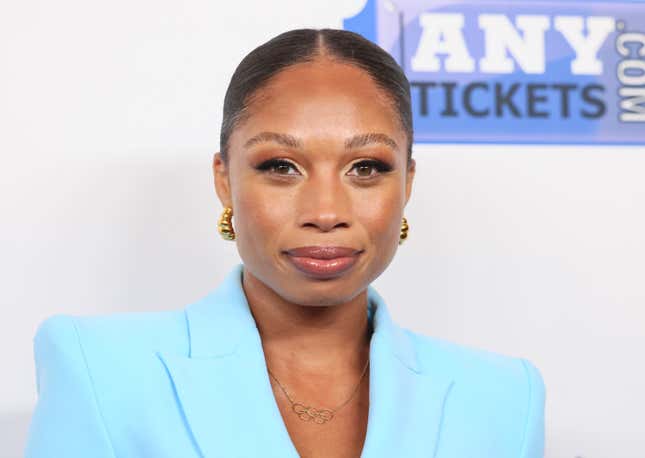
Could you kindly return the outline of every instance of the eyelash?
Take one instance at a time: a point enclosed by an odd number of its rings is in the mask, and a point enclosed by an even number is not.
[[[289,161],[281,159],[269,159],[256,166],[256,169],[263,172],[268,172],[275,173],[278,175],[295,175],[293,174],[281,174],[274,171],[276,167],[285,165],[296,169],[295,165]],[[388,164],[379,160],[362,160],[357,162],[353,165],[352,170],[359,166],[370,166],[379,173],[389,172],[393,168]],[[372,175],[358,178],[364,179],[374,178],[377,174],[371,174]]]

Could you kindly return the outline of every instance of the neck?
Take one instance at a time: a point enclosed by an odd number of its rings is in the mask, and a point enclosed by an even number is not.
[[[314,306],[297,304],[286,300],[245,269],[243,276],[243,288],[261,337],[266,359],[272,370],[316,374],[335,374],[339,376],[362,371],[369,356],[369,349],[371,330],[367,315],[367,289],[363,291],[347,302],[329,305]]]

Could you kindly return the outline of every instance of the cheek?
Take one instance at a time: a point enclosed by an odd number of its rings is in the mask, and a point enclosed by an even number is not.
[[[393,239],[397,239],[400,231],[402,212],[401,193],[394,189],[384,189],[383,192],[375,193],[370,193],[369,198],[365,198],[358,201],[355,207],[355,216],[362,226],[364,226],[372,242],[384,248],[383,245],[390,243]]]
[[[373,194],[369,200],[365,200],[356,207],[356,221],[363,229],[369,241],[370,256],[366,258],[370,261],[365,265],[367,279],[375,279],[383,272],[390,263],[397,251],[400,233],[402,210],[401,193],[391,189],[388,193]]]
[[[246,244],[262,249],[277,241],[279,233],[286,228],[285,222],[290,220],[294,206],[289,203],[290,196],[288,192],[277,192],[249,180],[240,184],[233,193],[234,199],[234,216],[235,228],[239,243]]]

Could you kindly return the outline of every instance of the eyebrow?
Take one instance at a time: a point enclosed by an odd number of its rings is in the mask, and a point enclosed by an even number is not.
[[[393,149],[397,149],[398,147],[397,143],[390,137],[388,135],[380,133],[367,133],[353,136],[345,142],[346,149],[350,149],[362,147],[371,144],[384,144],[389,147]]]
[[[302,148],[302,142],[291,135],[264,131],[266,132],[261,132],[246,141],[244,145],[245,148],[248,148],[256,144],[267,142],[274,142],[288,147],[295,148]]]
[[[274,142],[287,147],[302,149],[303,145],[302,141],[290,135],[274,132],[265,131],[255,135],[245,142],[244,147],[248,148],[256,144],[267,142]],[[382,133],[366,133],[356,135],[350,138],[345,141],[345,149],[351,149],[358,148],[372,144],[383,144],[393,149],[398,149],[398,144],[389,136]]]

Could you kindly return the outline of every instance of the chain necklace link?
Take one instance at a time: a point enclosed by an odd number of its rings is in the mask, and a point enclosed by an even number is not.
[[[300,419],[307,422],[312,421],[318,424],[323,424],[333,419],[335,413],[339,411],[343,407],[354,397],[367,371],[369,364],[369,358],[368,358],[359,380],[359,381],[348,399],[333,409],[320,408],[316,408],[294,401],[285,388],[271,371],[267,367],[267,371],[276,382],[285,395],[292,407],[293,412],[297,414]]]

